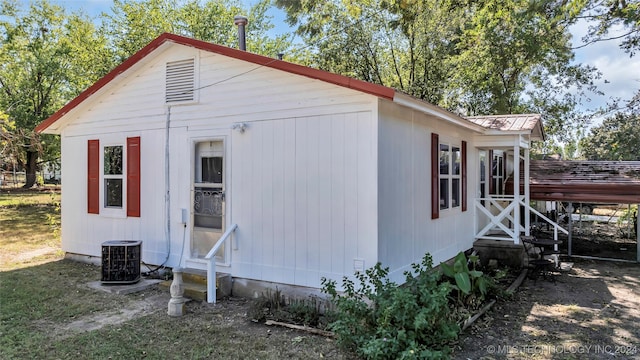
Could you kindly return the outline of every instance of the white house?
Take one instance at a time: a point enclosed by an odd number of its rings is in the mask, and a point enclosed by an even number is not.
[[[101,243],[111,240],[142,240],[142,261],[149,264],[207,269],[206,255],[226,232],[216,257],[218,269],[237,278],[318,288],[322,277],[338,279],[381,262],[391,268],[391,280],[401,281],[405,270],[429,251],[437,264],[471,248],[476,238],[490,237],[497,229],[517,243],[519,233],[519,206],[526,194],[511,196],[509,212],[494,218],[506,206],[495,207],[489,196],[504,194],[502,183],[511,171],[518,177],[521,158],[527,166],[529,142],[543,137],[540,116],[480,117],[467,119],[393,89],[259,55],[175,35],[164,33],[35,128],[39,132],[60,134],[62,146],[62,250],[76,257],[101,257]],[[507,195],[494,204],[504,204]]]

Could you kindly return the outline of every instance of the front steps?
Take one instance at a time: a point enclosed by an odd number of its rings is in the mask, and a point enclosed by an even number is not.
[[[207,276],[205,270],[191,269],[183,269],[182,276],[184,287],[184,297],[198,301],[207,301]],[[222,273],[216,273],[216,300],[220,300],[231,295],[232,279],[230,274]],[[161,286],[166,287],[168,291],[171,284],[172,280],[168,280],[161,283]]]

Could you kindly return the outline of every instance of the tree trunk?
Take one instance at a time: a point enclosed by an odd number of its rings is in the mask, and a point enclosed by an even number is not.
[[[32,151],[27,151],[26,154],[27,161],[25,166],[26,178],[26,184],[22,187],[28,189],[33,187],[36,182],[37,161],[38,157],[38,152]]]

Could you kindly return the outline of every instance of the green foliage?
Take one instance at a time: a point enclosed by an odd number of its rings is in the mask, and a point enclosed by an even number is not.
[[[467,306],[476,306],[482,303],[485,299],[490,289],[493,285],[491,278],[486,275],[481,271],[477,270],[476,267],[479,262],[478,256],[472,254],[468,259],[463,252],[459,252],[453,261],[453,266],[446,263],[440,263],[440,268],[444,276],[451,281],[453,289],[457,292],[457,300],[460,305]],[[469,269],[469,263],[473,266]]]
[[[568,27],[578,19],[581,8],[551,0],[538,1],[514,0],[497,2],[483,1],[390,0],[318,1],[276,0],[276,5],[285,10],[290,24],[298,27],[297,32],[313,50],[311,65],[330,71],[389,86],[464,115],[523,113],[542,113],[545,119],[546,135],[564,140],[570,137],[570,128],[582,126],[586,120],[575,111],[580,98],[594,90],[593,81],[598,75],[593,68],[574,64]]]
[[[638,205],[632,205],[623,211],[619,217],[617,222],[621,236],[633,239],[637,238],[638,224],[637,222],[638,218],[637,216],[638,212]]]
[[[61,7],[51,4],[45,0],[34,2],[26,9],[19,8],[16,3],[4,0],[0,4],[0,44],[0,107],[8,116],[13,128],[3,133],[3,140],[6,144],[4,157],[27,169],[27,187],[33,186],[36,179],[35,174],[39,160],[50,161],[59,158],[59,139],[51,135],[41,135],[34,132],[34,127],[52,114],[73,97],[103,74],[112,65],[105,39],[97,33],[91,20],[79,14],[68,15]]]
[[[590,134],[580,142],[580,148],[583,155],[586,159],[593,160],[615,160],[640,161],[640,129],[640,114],[627,114],[619,113],[604,120],[601,125],[592,128]]]
[[[60,196],[54,192],[50,192],[51,201],[50,203],[53,207],[53,211],[46,214],[47,222],[49,225],[55,239],[60,240],[61,236],[61,207]]]
[[[249,21],[247,28],[247,50],[252,52],[274,57],[277,53],[288,50],[291,46],[290,36],[282,35],[271,38],[266,34],[274,27],[267,12],[270,4],[270,0],[260,0],[248,8],[243,7],[241,2],[236,0],[210,0],[206,1],[190,0],[186,1],[168,0],[115,0],[112,8],[113,14],[103,14],[102,32],[107,34],[115,48],[118,61],[122,61],[136,52],[162,33],[169,32],[231,47],[237,47],[237,29],[233,24],[234,15],[246,15]]]
[[[448,306],[448,296],[452,287],[447,283],[438,283],[440,276],[438,272],[432,271],[432,257],[427,253],[420,264],[412,264],[412,272],[405,272],[406,284],[399,286],[388,279],[388,268],[383,268],[380,263],[362,273],[355,274],[358,284],[346,277],[342,280],[343,294],[338,294],[335,281],[322,278],[323,291],[331,296],[336,309],[336,320],[329,326],[337,335],[339,344],[355,351],[366,359],[435,359],[446,358],[449,354],[448,342],[456,338],[460,327],[452,320]]]

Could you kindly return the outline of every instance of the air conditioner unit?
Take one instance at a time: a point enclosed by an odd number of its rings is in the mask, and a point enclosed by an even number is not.
[[[102,273],[101,284],[132,284],[140,281],[141,249],[142,241],[126,241],[118,240],[116,241],[107,241],[102,244]]]

